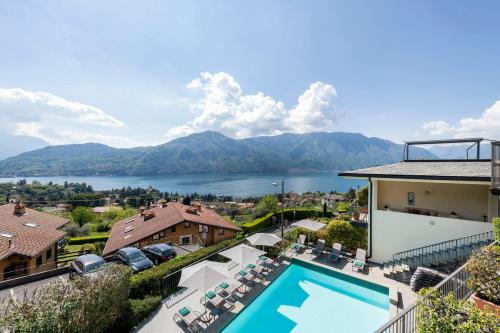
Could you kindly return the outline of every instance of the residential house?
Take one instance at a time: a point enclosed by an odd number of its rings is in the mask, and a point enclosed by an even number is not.
[[[492,217],[499,215],[499,198],[490,192],[492,165],[491,160],[476,159],[472,160],[411,160],[407,158],[399,163],[362,169],[340,173],[341,176],[367,180],[369,184],[369,207],[368,212],[369,234],[368,254],[373,262],[382,263],[392,259],[393,254],[399,252],[473,235],[492,230]]]
[[[0,206],[0,281],[11,278],[23,275],[36,273],[56,268],[56,260],[58,247],[58,243],[63,239],[66,233],[60,229],[69,221],[63,218],[46,213],[27,208],[22,204],[12,204],[11,203]]]
[[[170,242],[176,244],[190,244],[202,242],[206,245],[211,245],[219,242],[223,240],[232,238],[242,229],[228,221],[210,209],[206,208],[201,205],[193,206],[189,206],[174,202],[160,202],[162,203],[148,210],[141,209],[141,212],[135,216],[127,218],[118,222],[114,225],[109,238],[103,251],[103,255],[110,254],[123,247],[129,246],[142,247],[149,244]]]

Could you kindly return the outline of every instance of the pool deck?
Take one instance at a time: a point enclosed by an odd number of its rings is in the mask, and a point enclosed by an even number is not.
[[[395,316],[398,312],[412,304],[416,299],[416,294],[406,285],[391,279],[384,277],[382,267],[376,264],[367,262],[364,272],[353,271],[351,263],[346,259],[341,258],[338,263],[331,263],[327,261],[328,254],[323,254],[322,258],[316,259],[312,258],[310,254],[306,253],[302,253],[292,257],[294,258],[308,262],[374,283],[388,287],[393,294],[397,291],[398,304],[390,309],[390,316]],[[188,306],[201,313],[204,313],[204,306],[200,303],[200,299],[203,295],[202,291],[197,290],[168,309],[166,302],[162,302],[161,307],[151,315],[137,327],[133,332],[149,333],[160,332],[167,332],[171,333],[178,332],[187,332],[173,321],[173,316],[181,307]],[[209,332],[218,332],[240,312],[254,299],[277,277],[288,267],[290,261],[287,257],[281,265],[277,267],[265,277],[265,281],[257,285],[244,294],[239,294],[233,308],[223,312],[221,316],[217,316],[206,323],[201,323],[200,327],[200,331]],[[234,275],[241,269],[238,265],[229,271],[230,275]]]

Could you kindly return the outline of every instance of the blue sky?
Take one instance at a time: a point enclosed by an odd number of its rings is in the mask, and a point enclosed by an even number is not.
[[[497,1],[191,1],[2,1],[0,5],[0,131],[38,137],[52,144],[94,141],[119,146],[129,146],[161,143],[177,136],[213,128],[235,138],[286,132],[351,131],[398,141],[421,138],[477,136],[494,137],[500,130],[500,6]]]

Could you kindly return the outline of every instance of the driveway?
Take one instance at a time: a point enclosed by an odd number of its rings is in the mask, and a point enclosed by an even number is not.
[[[12,290],[19,301],[21,301],[24,299],[24,295],[31,295],[34,291],[42,286],[59,279],[63,279],[68,280],[68,274],[66,273],[61,275],[44,279],[21,285],[12,288],[1,290],[0,293],[0,299],[10,296],[10,290]]]

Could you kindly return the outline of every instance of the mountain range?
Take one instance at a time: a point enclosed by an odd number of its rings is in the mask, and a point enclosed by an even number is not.
[[[144,175],[163,175],[209,173],[273,172],[352,169],[397,162],[402,158],[403,146],[390,141],[355,133],[336,132],[330,133],[286,134],[274,136],[264,136],[238,140],[227,137],[217,132],[208,131],[189,135],[157,146],[129,148],[115,148],[95,143],[50,146],[23,153],[0,161],[0,177],[35,176]],[[421,148],[412,150],[413,158],[437,158],[430,152]]]

